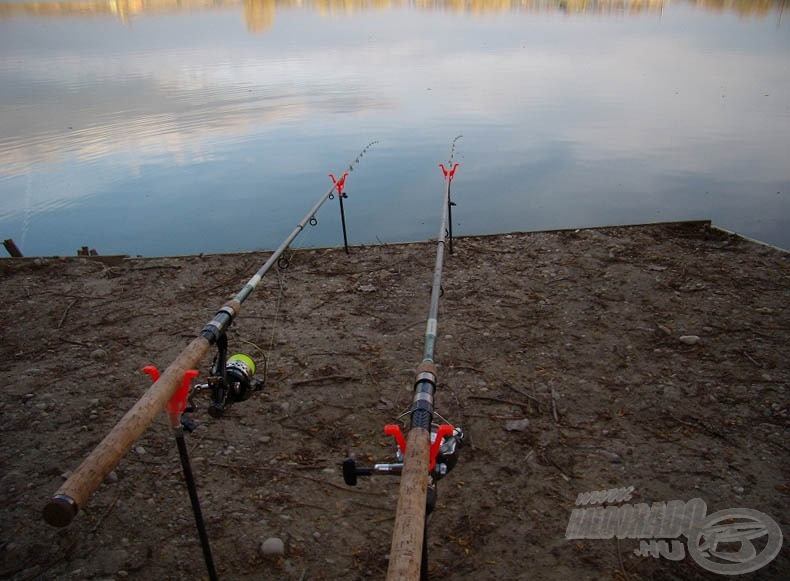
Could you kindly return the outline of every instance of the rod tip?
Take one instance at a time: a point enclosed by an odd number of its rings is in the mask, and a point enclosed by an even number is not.
[[[70,524],[78,512],[78,507],[75,501],[71,497],[62,494],[58,494],[51,499],[43,509],[43,519],[49,524],[56,527],[64,527]]]

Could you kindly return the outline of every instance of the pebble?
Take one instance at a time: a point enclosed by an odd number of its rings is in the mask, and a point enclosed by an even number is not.
[[[698,344],[701,340],[699,336],[695,335],[686,335],[678,337],[680,341],[685,344],[692,345]]]
[[[612,463],[622,463],[622,458],[618,454],[604,450],[599,450],[598,453],[607,460]]]
[[[359,285],[357,288],[358,291],[366,293],[374,292],[376,291],[376,287],[374,285],[370,284],[367,284],[363,285]]]
[[[103,359],[107,357],[107,351],[101,348],[97,348],[99,349],[96,349],[90,353],[90,358],[94,360],[98,360]]]
[[[740,496],[744,494],[745,490],[743,486],[741,486],[737,485],[733,487],[733,490],[736,495]]]
[[[258,442],[262,444],[266,444],[270,442],[272,437],[265,435],[258,438]]]
[[[111,471],[104,480],[109,483],[114,483],[118,482],[119,478],[117,472],[115,471]]]
[[[525,418],[524,419],[507,421],[505,424],[505,429],[508,431],[525,431],[530,425],[529,419]]]
[[[260,546],[260,551],[261,555],[266,557],[283,555],[285,551],[284,542],[279,538],[273,537],[265,540]]]
[[[144,447],[140,446],[136,446],[133,451],[139,455],[145,455],[146,453],[146,451]]]

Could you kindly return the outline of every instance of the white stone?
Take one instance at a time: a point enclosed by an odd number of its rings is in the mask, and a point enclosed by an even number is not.
[[[530,423],[529,419],[525,418],[523,419],[506,421],[505,426],[506,431],[525,431],[529,427]]]
[[[260,546],[260,553],[264,556],[280,556],[284,554],[285,550],[284,544],[281,538],[273,537],[265,540]]]

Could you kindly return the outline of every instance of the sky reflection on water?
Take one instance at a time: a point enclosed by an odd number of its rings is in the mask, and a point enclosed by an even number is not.
[[[462,164],[454,184],[456,235],[700,218],[790,249],[790,37],[778,4],[761,2],[753,12],[708,10],[688,3],[644,3],[644,10],[633,14],[603,1],[593,13],[560,13],[553,2],[533,3],[534,10],[453,11],[413,3],[381,8],[361,1],[345,13],[333,2],[308,3],[304,8],[269,2],[184,3],[195,10],[171,11],[172,2],[149,2],[149,10],[106,13],[106,3],[61,3],[22,11],[17,3],[0,3],[0,234],[15,239],[26,255],[70,254],[86,243],[104,253],[156,255],[275,248],[330,184],[327,172],[339,173],[369,141],[379,141],[348,180],[349,233],[352,244],[433,238],[441,209],[442,177],[436,165],[447,158],[453,137],[463,133],[456,155]],[[337,208],[325,208],[297,245],[340,245]]]

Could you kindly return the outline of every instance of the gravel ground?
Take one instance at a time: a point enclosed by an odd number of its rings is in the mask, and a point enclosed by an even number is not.
[[[692,558],[691,542],[680,536],[681,560],[637,554],[643,541],[633,538],[565,538],[579,493],[633,487],[628,504],[704,499],[709,513],[740,507],[762,512],[783,527],[788,519],[788,384],[790,380],[790,263],[787,253],[739,238],[702,222],[459,238],[446,259],[439,322],[437,411],[468,434],[456,468],[441,481],[429,532],[429,570],[433,579],[720,579]],[[257,361],[264,388],[217,420],[207,415],[205,391],[196,394],[198,429],[186,438],[220,579],[381,579],[386,571],[399,478],[374,475],[352,488],[343,483],[339,464],[350,455],[361,464],[394,460],[394,445],[381,429],[407,408],[422,347],[435,252],[435,242],[361,247],[294,251],[289,268],[270,272],[243,307],[228,335],[232,352],[245,352]],[[0,577],[14,579],[198,579],[207,575],[174,442],[164,413],[157,418],[66,529],[44,524],[41,509],[64,480],[148,388],[144,365],[166,367],[269,255],[253,253],[101,262],[77,259],[0,259],[0,291],[5,320],[0,364],[7,382],[1,402]],[[746,578],[789,578],[788,549]],[[758,553],[766,550],[766,536],[752,541]],[[204,382],[211,362],[207,359],[199,370]]]

